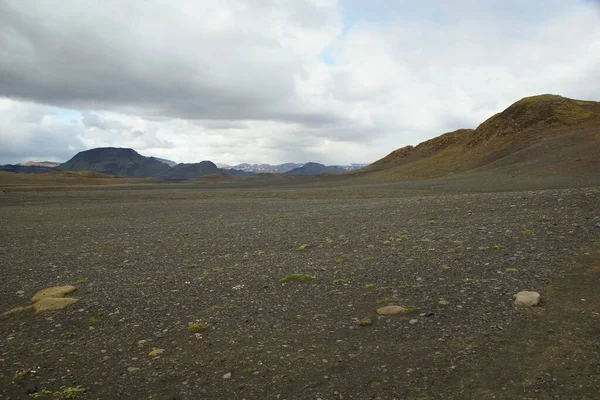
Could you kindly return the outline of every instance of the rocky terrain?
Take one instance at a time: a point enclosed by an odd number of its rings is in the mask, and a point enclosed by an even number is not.
[[[159,184],[54,188],[4,188],[0,195],[0,314],[0,361],[0,399],[46,398],[117,399],[596,399],[600,388],[600,296],[600,184],[579,185],[519,182],[476,178],[472,180],[445,180],[379,184],[350,184],[346,181],[315,180],[293,185],[250,184],[244,181],[211,185]],[[56,286],[77,289],[63,298],[77,300],[59,311],[34,312],[32,298],[39,290]],[[542,302],[536,307],[515,307],[513,295],[524,290],[540,293]],[[388,305],[401,312],[389,315],[377,310]]]

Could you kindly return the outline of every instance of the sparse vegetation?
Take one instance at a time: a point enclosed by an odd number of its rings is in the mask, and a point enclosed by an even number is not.
[[[73,284],[77,285],[81,285],[88,284],[89,282],[88,278],[81,278],[83,279],[79,279]]]
[[[520,233],[524,236],[529,236],[533,235],[534,232],[530,229],[526,229]]]
[[[315,277],[317,276],[302,274],[290,274],[280,279],[281,284],[282,283],[288,283],[293,281],[304,282],[308,282],[312,281],[317,278]]]
[[[299,246],[296,249],[296,251],[303,251],[310,247],[310,244],[303,244]]]

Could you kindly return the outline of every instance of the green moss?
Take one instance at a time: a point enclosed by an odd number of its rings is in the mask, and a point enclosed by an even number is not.
[[[208,325],[201,321],[195,321],[197,322],[193,322],[189,323],[187,328],[190,333],[200,333],[204,331],[208,328]]]
[[[351,283],[350,280],[346,279],[335,279],[330,282],[332,285],[341,286],[347,286]]]
[[[315,277],[317,276],[302,274],[290,274],[280,279],[281,284],[282,283],[288,283],[294,281],[304,282],[308,282],[312,281],[317,278]]]
[[[520,233],[524,236],[531,236],[534,232],[532,230],[528,229],[525,230]]]
[[[78,280],[73,284],[78,285],[88,284],[89,282],[88,278],[83,278]]]
[[[60,389],[56,391],[52,391],[47,389],[44,389],[35,393],[29,394],[30,397],[35,399],[42,398],[52,398],[55,400],[63,400],[76,399],[78,395],[83,393],[89,390],[85,387],[81,386],[75,387],[65,387]]]
[[[491,248],[494,250],[500,250],[504,249],[504,246],[502,245],[495,245]]]
[[[307,249],[309,246],[310,248],[310,244],[304,244],[300,245],[300,246],[296,248],[296,251],[303,251]]]

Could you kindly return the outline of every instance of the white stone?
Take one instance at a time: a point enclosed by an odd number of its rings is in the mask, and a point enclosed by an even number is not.
[[[539,304],[541,297],[540,293],[529,291],[521,291],[515,295],[515,306],[525,307],[529,307],[536,306]]]

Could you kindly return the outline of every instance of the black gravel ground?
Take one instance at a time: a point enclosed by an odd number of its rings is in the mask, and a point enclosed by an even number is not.
[[[324,188],[214,188],[198,185],[158,185],[102,188],[12,189],[0,193],[0,313],[27,304],[37,290],[54,285],[75,284],[77,303],[56,313],[35,315],[30,310],[0,319],[0,399],[30,398],[26,391],[59,394],[78,387],[86,392],[71,394],[80,399],[597,399],[600,388],[600,187],[503,192],[445,190],[443,185],[416,190],[413,186],[389,185]],[[513,295],[523,289],[541,292],[542,306],[523,310],[513,308]],[[408,315],[378,317],[374,310],[389,303],[410,308]],[[289,274],[305,274],[317,277],[309,282],[279,283]],[[200,321],[208,328],[200,333],[189,332],[187,324]],[[360,327],[357,321],[370,316],[373,326]],[[155,358],[148,355],[153,349],[165,350]]]

